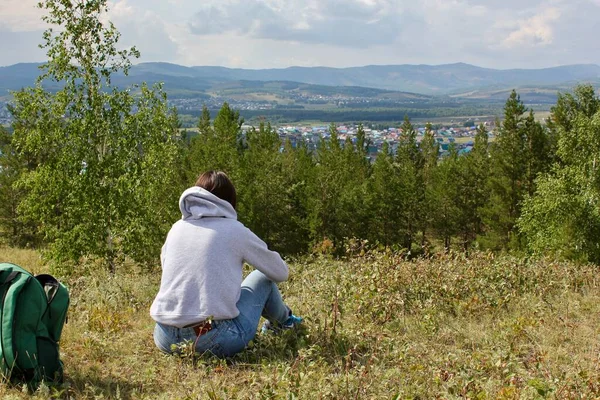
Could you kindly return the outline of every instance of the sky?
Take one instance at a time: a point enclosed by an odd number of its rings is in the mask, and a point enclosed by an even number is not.
[[[190,66],[216,65],[237,68],[283,68],[291,66],[320,66],[341,67],[400,64],[442,64],[462,62],[490,68],[539,68],[570,64],[600,64],[600,0],[201,0],[115,0],[107,2],[110,9],[107,16],[122,34],[120,44],[123,48],[135,45],[142,55],[136,62],[160,61]],[[42,12],[35,7],[39,0],[0,0],[0,67],[21,62],[37,62],[45,60],[45,52],[37,47],[47,26],[41,20]]]

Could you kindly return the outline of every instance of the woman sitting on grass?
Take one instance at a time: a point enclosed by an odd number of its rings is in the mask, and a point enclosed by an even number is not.
[[[151,307],[150,314],[155,321],[154,340],[159,349],[167,353],[176,351],[177,345],[189,341],[194,342],[195,352],[201,354],[209,352],[219,357],[229,357],[243,350],[255,336],[261,315],[266,318],[269,326],[279,328],[292,328],[301,322],[284,303],[275,282],[282,282],[288,278],[288,267],[277,252],[270,251],[262,240],[237,220],[235,187],[224,172],[208,171],[199,176],[195,186],[184,191],[178,203],[183,217],[173,225],[163,246],[161,254],[162,275],[160,289]],[[242,281],[242,267],[245,262],[257,268]]]

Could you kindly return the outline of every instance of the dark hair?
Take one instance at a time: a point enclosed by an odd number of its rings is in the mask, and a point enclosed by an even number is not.
[[[236,191],[233,184],[227,175],[223,172],[210,170],[201,174],[196,181],[196,185],[205,189],[221,199],[230,203],[235,210],[236,206]]]

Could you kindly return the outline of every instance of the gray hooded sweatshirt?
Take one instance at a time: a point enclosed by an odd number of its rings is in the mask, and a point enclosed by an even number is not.
[[[160,289],[151,307],[150,314],[154,320],[163,324],[179,327],[194,325],[211,317],[216,320],[236,318],[239,313],[236,304],[241,294],[242,268],[245,261],[263,273],[274,282],[281,282],[288,278],[288,267],[277,252],[270,251],[262,240],[237,220],[236,211],[228,202],[199,187],[191,187],[182,194],[179,203],[183,218],[173,225],[162,248],[161,256],[162,274]]]

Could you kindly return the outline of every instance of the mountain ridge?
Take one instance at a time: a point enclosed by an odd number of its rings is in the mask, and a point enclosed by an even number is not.
[[[165,82],[165,89],[189,89],[203,91],[216,84],[231,81],[280,81],[329,86],[350,86],[431,95],[451,95],[494,87],[505,89],[527,86],[556,87],[571,87],[578,83],[600,84],[600,66],[593,64],[575,64],[533,69],[520,68],[512,69],[497,69],[481,67],[461,62],[449,64],[431,65],[426,64],[372,65],[349,67],[306,67],[294,66],[283,68],[256,69],[231,68],[219,66],[187,66],[164,62],[147,62],[133,65],[128,76],[117,74],[114,81],[124,85],[145,82]],[[17,90],[24,86],[32,86],[42,64],[32,63],[20,63],[0,68],[0,91]]]

